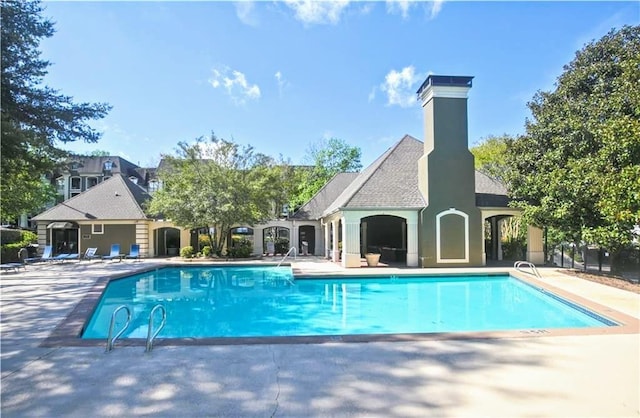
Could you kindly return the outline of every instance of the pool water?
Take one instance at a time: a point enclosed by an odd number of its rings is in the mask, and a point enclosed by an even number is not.
[[[419,333],[597,327],[617,325],[610,321],[558,297],[541,291],[509,275],[405,277],[336,277],[321,279],[294,279],[290,267],[170,267],[111,281],[108,285],[83,334],[83,338],[106,338],[112,313],[120,305],[127,305],[132,313],[131,325],[121,338],[146,338],[151,309],[161,303],[167,311],[167,322],[159,338],[182,338],[333,335]],[[123,323],[126,314],[117,315],[116,325]]]

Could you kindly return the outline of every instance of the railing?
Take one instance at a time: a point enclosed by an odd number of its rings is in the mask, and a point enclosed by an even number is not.
[[[518,271],[520,271],[524,273],[534,274],[537,278],[541,278],[541,276],[536,267],[534,264],[528,261],[516,261],[514,264],[514,268]],[[522,269],[521,267],[529,267],[533,273],[531,273]]]
[[[150,352],[153,348],[153,341],[164,327],[166,323],[166,310],[163,305],[156,305],[151,311],[149,318],[149,323],[146,343],[146,347],[145,352]],[[162,319],[160,325],[156,331],[152,333],[153,327],[153,320],[156,310],[161,310],[162,315]]]
[[[125,331],[128,327],[130,323],[131,317],[131,312],[127,306],[121,305],[113,311],[111,319],[109,328],[107,341],[106,352],[110,352],[114,347],[116,341]],[[113,337],[113,332],[115,325],[115,321],[117,313],[122,310],[125,310],[127,314],[127,319],[122,329]]]
[[[295,247],[291,247],[288,251],[280,261],[277,265],[279,268],[281,265],[285,260],[291,253],[292,252],[294,252],[294,260],[296,259],[297,255],[297,248]]]

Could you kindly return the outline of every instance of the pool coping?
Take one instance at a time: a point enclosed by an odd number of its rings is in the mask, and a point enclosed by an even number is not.
[[[220,337],[198,338],[159,338],[154,341],[154,346],[256,345],[261,344],[312,344],[335,343],[392,342],[404,342],[430,340],[467,340],[559,336],[636,334],[640,332],[640,320],[610,307],[544,282],[529,274],[509,267],[487,271],[477,270],[466,274],[482,276],[508,274],[540,290],[551,293],[571,303],[576,304],[618,324],[617,326],[578,328],[527,329],[498,331],[379,334],[267,337]],[[84,327],[92,314],[104,290],[110,281],[167,267],[186,267],[185,263],[168,263],[161,266],[156,265],[145,267],[134,272],[122,272],[98,277],[92,286],[71,311],[40,344],[41,347],[98,347],[107,345],[105,339],[84,339],[80,337]],[[381,269],[358,272],[357,276],[395,276],[399,274],[404,277],[445,276],[459,273],[451,270],[434,272],[406,272],[386,271]],[[322,272],[324,273],[304,272],[294,267],[294,277],[311,280],[320,274],[336,276],[351,275],[352,271]],[[146,340],[142,338],[128,338],[117,341],[117,346],[145,346]],[[225,266],[240,266],[235,263],[196,264],[188,263],[192,266],[214,265],[218,267]],[[265,266],[270,264],[260,263]]]

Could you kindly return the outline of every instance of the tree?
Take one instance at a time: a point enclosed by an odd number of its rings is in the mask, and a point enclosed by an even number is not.
[[[1,57],[1,94],[0,99],[2,132],[1,151],[2,155],[1,176],[2,180],[0,214],[3,219],[15,218],[22,213],[39,210],[54,194],[53,190],[42,183],[42,176],[52,171],[57,161],[67,153],[55,147],[56,143],[83,140],[87,142],[97,142],[101,135],[88,125],[86,121],[104,117],[110,108],[107,104],[74,103],[70,97],[42,84],[50,63],[40,57],[39,44],[42,39],[52,36],[54,32],[53,23],[41,16],[43,9],[38,1],[30,0],[21,1],[4,0],[0,3]]]
[[[273,218],[275,213],[274,202],[284,200],[282,181],[285,171],[273,158],[255,152],[251,146],[241,146],[233,142],[217,138],[213,133],[209,139],[199,138],[191,145],[184,142],[179,142],[176,156],[165,155],[158,173],[163,187],[154,194],[148,209],[152,213],[162,214],[180,227],[193,229],[206,227],[208,231],[215,230],[215,234],[209,238],[219,252],[225,245],[228,233],[232,227],[239,225],[254,225]]]
[[[635,238],[632,228],[640,222],[640,88],[640,26],[626,26],[619,30],[613,30],[599,40],[587,44],[564,69],[557,81],[553,92],[538,92],[529,104],[533,119],[526,122],[526,134],[509,142],[507,160],[510,169],[508,177],[511,191],[528,218],[536,224],[553,228],[564,239],[576,242],[581,240],[606,246],[614,255]]]
[[[344,140],[336,138],[332,138],[328,140],[323,140],[311,145],[308,149],[305,158],[312,166],[297,170],[296,177],[297,190],[294,190],[290,199],[290,204],[293,208],[298,207],[309,200],[334,176],[339,173],[346,172],[357,172],[362,168],[361,161],[361,148],[349,146]]]
[[[474,155],[475,168],[491,177],[504,183],[507,169],[506,159],[507,147],[508,142],[513,138],[506,134],[499,136],[490,136],[481,140],[480,143],[475,145],[470,148],[470,152]]]

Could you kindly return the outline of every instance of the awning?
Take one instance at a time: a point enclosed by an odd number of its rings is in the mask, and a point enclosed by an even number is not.
[[[47,227],[47,229],[79,229],[78,225],[74,222],[51,222]]]

